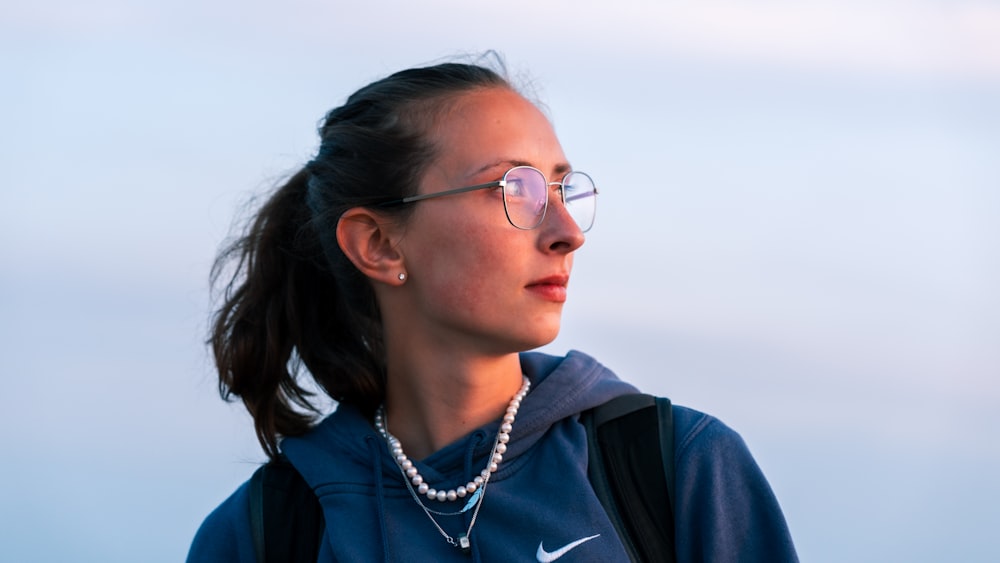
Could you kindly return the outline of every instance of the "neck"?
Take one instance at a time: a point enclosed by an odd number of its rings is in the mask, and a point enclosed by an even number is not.
[[[462,358],[449,357],[446,362],[436,362],[426,357],[403,363],[389,362],[385,406],[387,425],[413,459],[422,459],[483,425],[502,417],[510,400],[520,389],[522,382],[520,363],[516,353],[496,357]]]

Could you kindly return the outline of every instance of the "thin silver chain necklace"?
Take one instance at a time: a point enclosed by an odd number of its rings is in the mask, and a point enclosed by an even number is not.
[[[507,448],[515,417],[522,401],[530,389],[530,382],[526,376],[522,376],[522,386],[516,395],[512,398],[504,415],[486,467],[472,480],[465,485],[447,491],[434,489],[429,486],[403,451],[399,440],[388,431],[386,421],[384,404],[377,409],[374,421],[375,428],[384,439],[402,475],[404,482],[414,501],[418,504],[447,543],[459,548],[467,555],[471,550],[471,543],[469,537],[478,517],[479,512],[485,496],[485,490],[492,474],[496,472]],[[447,533],[434,517],[434,514],[445,516],[460,515],[471,508],[474,510],[467,530],[456,539]],[[443,512],[429,509],[419,497],[442,502],[457,500],[471,494],[472,496],[461,510],[453,512]]]

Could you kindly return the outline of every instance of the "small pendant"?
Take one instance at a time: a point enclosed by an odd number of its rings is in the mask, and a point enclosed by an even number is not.
[[[458,538],[458,546],[464,554],[469,555],[471,552],[471,543],[467,535],[462,534]]]
[[[480,487],[473,494],[465,505],[460,512],[464,513],[474,506],[478,500],[482,493],[483,489],[484,488]]]

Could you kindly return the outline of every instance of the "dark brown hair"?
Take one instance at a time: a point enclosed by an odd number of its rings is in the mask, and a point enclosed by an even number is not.
[[[344,105],[329,112],[319,127],[320,145],[316,157],[274,192],[250,221],[242,236],[222,249],[211,271],[212,285],[222,287],[222,302],[214,315],[209,339],[218,369],[220,392],[227,401],[239,396],[253,417],[258,438],[268,456],[276,456],[280,437],[301,434],[311,428],[320,413],[313,396],[301,382],[302,367],[332,399],[372,412],[384,398],[385,370],[381,320],[371,284],[342,253],[335,236],[337,221],[346,210],[413,194],[423,170],[437,152],[426,139],[427,131],[458,95],[482,88],[511,88],[499,72],[474,64],[449,63],[402,71],[368,85],[350,96]],[[382,210],[406,216],[407,206]]]

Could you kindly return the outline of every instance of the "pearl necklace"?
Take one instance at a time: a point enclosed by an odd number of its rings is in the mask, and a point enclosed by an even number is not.
[[[521,402],[529,390],[531,384],[527,377],[523,377],[523,383],[521,389],[511,400],[502,421],[489,462],[480,474],[463,486],[448,490],[438,490],[430,487],[404,452],[398,439],[389,433],[386,426],[384,405],[380,406],[376,412],[374,422],[375,427],[387,443],[393,457],[401,471],[415,488],[417,493],[429,499],[441,502],[454,501],[473,493],[484,484],[491,474],[496,472],[506,450],[513,424]]]
[[[377,430],[386,442],[401,473],[408,490],[415,501],[424,512],[447,543],[461,549],[467,555],[471,550],[471,543],[469,537],[477,519],[479,511],[485,496],[485,490],[492,474],[496,472],[506,450],[515,417],[521,402],[530,388],[530,381],[524,375],[522,387],[509,403],[496,438],[488,464],[479,475],[465,485],[446,491],[437,491],[429,486],[405,454],[398,439],[389,433],[385,421],[384,404],[377,409],[374,422]],[[460,535],[457,541],[444,530],[433,515],[458,515],[475,506],[470,523],[465,533]],[[469,494],[473,495],[462,509],[456,512],[441,512],[428,509],[417,494],[442,502],[456,500]]]

